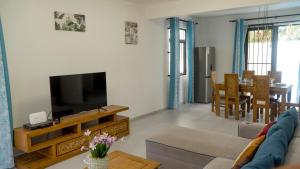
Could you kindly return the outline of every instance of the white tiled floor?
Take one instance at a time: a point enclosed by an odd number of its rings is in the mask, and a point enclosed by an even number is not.
[[[210,111],[210,105],[200,104],[194,104],[190,105],[182,105],[179,109],[175,110],[165,110],[154,113],[132,120],[130,124],[131,126],[130,135],[125,138],[125,142],[118,142],[114,144],[111,150],[119,150],[143,157],[145,157],[145,139],[149,137],[159,130],[176,125],[190,128],[199,129],[205,129],[216,132],[220,132],[229,134],[233,135],[237,135],[237,128],[239,121],[235,121],[233,116],[228,119],[224,119],[224,113],[221,113],[221,117],[214,116],[216,115]],[[85,166],[82,160],[89,154],[87,153],[82,154],[54,165],[47,169],[81,169]],[[241,121],[250,119],[250,115],[247,115],[245,119],[241,118],[240,122]]]

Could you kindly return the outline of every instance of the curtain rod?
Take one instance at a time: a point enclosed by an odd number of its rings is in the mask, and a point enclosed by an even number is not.
[[[282,15],[273,16],[263,17],[252,18],[244,19],[245,21],[256,20],[265,19],[276,18],[274,19],[282,17],[298,16],[300,15],[300,13],[296,13],[298,14],[294,14]],[[235,20],[231,20],[228,22],[235,22],[238,20],[236,19]]]
[[[264,26],[273,26],[275,24],[292,23],[295,22],[300,22],[300,20],[294,20],[290,21],[286,21],[276,22],[269,23],[255,24],[250,24],[249,27]],[[297,25],[299,25],[298,23]]]
[[[179,21],[187,23],[188,22],[190,22],[188,20],[180,19],[179,20]],[[170,20],[172,18],[167,18],[167,20]],[[196,22],[194,22],[194,24],[199,24]]]

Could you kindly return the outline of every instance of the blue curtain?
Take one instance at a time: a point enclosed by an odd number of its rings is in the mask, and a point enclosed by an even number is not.
[[[298,80],[297,93],[297,100],[299,104],[300,102],[300,64],[299,62],[298,73]]]
[[[193,103],[194,83],[194,66],[193,68],[194,62],[194,24],[192,21],[188,21],[187,26],[187,50],[188,68],[188,103]]]
[[[278,38],[278,26],[274,26],[272,29],[272,55],[271,53],[272,57],[272,62],[271,69],[272,71],[276,71],[277,67],[277,54]]]
[[[11,107],[10,88],[8,74],[6,55],[4,41],[1,19],[0,17],[0,99],[0,152],[0,168],[3,169],[14,168],[14,160],[12,144],[12,111]]]
[[[234,44],[233,58],[232,71],[234,73],[236,73],[240,75],[238,76],[242,76],[242,74],[245,69],[245,61],[244,48],[245,40],[247,32],[247,26],[244,24],[244,20],[242,19],[238,19],[235,24]]]
[[[168,108],[171,109],[175,109],[178,107],[179,103],[179,87],[180,73],[179,69],[180,63],[180,57],[179,52],[180,54],[179,37],[179,19],[177,18],[171,18],[170,21],[170,70],[169,89],[169,93]]]

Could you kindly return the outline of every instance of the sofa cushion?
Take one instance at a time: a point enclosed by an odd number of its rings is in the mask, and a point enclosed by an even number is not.
[[[158,161],[161,165],[160,169],[199,169],[203,168],[211,161],[215,158],[207,155],[193,152],[186,150],[173,147],[163,144],[146,140],[146,158],[151,160]]]
[[[293,138],[289,145],[287,154],[285,159],[285,163],[288,164],[295,163],[299,163],[300,159],[300,138],[295,137],[294,140]]]
[[[247,146],[240,154],[236,160],[235,161],[233,167],[233,169],[238,169],[240,168],[247,163],[252,159],[256,151],[261,144],[264,140],[265,139],[265,135],[263,135],[259,137],[252,140]]]
[[[298,116],[299,116],[297,111],[295,108],[291,108],[280,115],[278,119],[278,122],[274,125],[271,128],[268,132],[267,134],[267,138],[275,132],[280,129],[283,129],[285,132],[288,138],[288,142],[289,141],[293,138],[296,127],[297,129],[298,121]]]
[[[255,160],[253,160],[241,168],[242,169],[272,169],[274,166],[274,161],[272,155],[263,155],[265,156],[261,156]]]
[[[297,126],[294,133],[294,137],[300,137],[300,130],[299,126]]]
[[[233,165],[234,161],[230,159],[218,157],[214,159],[203,168],[204,169],[231,169]]]
[[[271,155],[273,157],[275,165],[276,166],[280,165],[284,163],[286,153],[288,149],[288,140],[284,130],[280,129],[279,129],[270,136],[266,138],[266,139],[261,145],[257,151],[252,161],[254,161],[263,157],[267,155]]]
[[[295,163],[297,164],[290,164],[282,166],[278,168],[275,169],[299,169],[300,167],[300,163]]]
[[[278,130],[282,129],[285,133],[287,137],[287,141],[289,142],[293,137],[295,128],[295,125],[294,120],[292,116],[286,116],[283,118],[279,119],[277,123],[273,125],[267,134],[267,138],[269,137]]]
[[[248,144],[251,140],[243,138],[226,134],[220,133],[204,130],[197,130],[181,127],[174,127],[160,132],[151,138],[147,139],[147,141],[155,142],[180,149],[197,153],[213,157],[222,157],[234,160],[239,154]]]
[[[298,125],[299,117],[298,113],[295,107],[291,108],[280,115],[278,119],[279,120],[287,116],[292,116],[296,125],[294,126],[297,126]]]
[[[238,136],[241,137],[249,139],[253,139],[256,138],[257,134],[265,127],[265,124],[258,123],[242,122],[240,124],[239,122],[238,129]]]
[[[262,135],[267,135],[267,134],[269,130],[276,122],[275,120],[274,122],[272,122],[266,125],[265,126],[256,136],[257,137],[264,136]]]

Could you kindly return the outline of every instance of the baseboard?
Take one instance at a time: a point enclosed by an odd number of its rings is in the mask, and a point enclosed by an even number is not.
[[[151,112],[138,116],[132,118],[129,120],[133,121],[143,118],[144,118],[151,115],[158,113],[160,113],[162,111],[167,110],[167,107]]]

